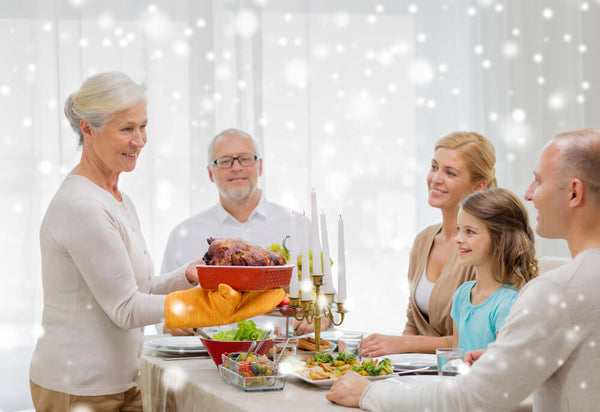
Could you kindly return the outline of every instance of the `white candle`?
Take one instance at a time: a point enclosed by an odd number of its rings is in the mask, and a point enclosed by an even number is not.
[[[338,224],[338,288],[338,302],[346,302],[347,292],[347,284],[345,262],[345,256],[344,233],[343,220],[340,213]]]
[[[312,300],[312,296],[311,294],[312,288],[312,284],[310,276],[309,248],[308,246],[309,242],[309,231],[308,222],[305,214],[303,212],[302,225],[303,238],[302,253],[302,281],[301,285],[302,295],[302,300]]]
[[[321,251],[320,242],[318,209],[317,208],[316,191],[315,193],[314,188],[311,193],[311,203],[312,235],[311,233],[312,239],[313,265],[313,274],[323,274],[323,270],[321,260]]]
[[[331,262],[328,241],[328,237],[326,219],[325,214],[321,210],[321,233],[322,237],[323,257],[324,286],[324,293],[334,293],[332,274]]]
[[[290,285],[290,297],[295,298],[299,298],[299,283],[298,278],[297,255],[297,242],[296,225],[295,212],[293,211],[291,212],[290,223],[291,242],[290,253],[290,263],[294,265]]]

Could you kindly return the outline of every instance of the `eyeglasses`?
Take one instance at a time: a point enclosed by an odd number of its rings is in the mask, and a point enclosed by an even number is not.
[[[219,168],[225,169],[233,166],[235,160],[237,160],[241,167],[251,166],[255,164],[259,156],[247,153],[246,154],[242,154],[236,157],[222,157],[215,160],[211,162],[211,163]]]

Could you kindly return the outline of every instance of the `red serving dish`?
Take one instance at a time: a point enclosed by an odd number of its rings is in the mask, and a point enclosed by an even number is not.
[[[222,353],[247,352],[253,341],[228,341],[208,340],[200,337],[201,341],[217,367],[222,363]],[[266,354],[273,344],[273,339],[266,339],[257,354],[262,355]],[[256,341],[257,345],[260,341]]]
[[[291,264],[276,266],[228,266],[206,265],[196,265],[199,282],[203,289],[213,290],[217,290],[220,283],[226,284],[239,291],[256,291],[283,288],[289,286],[294,265]]]

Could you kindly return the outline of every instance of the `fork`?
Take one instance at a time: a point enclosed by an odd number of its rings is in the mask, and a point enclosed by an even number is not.
[[[407,370],[397,371],[399,372],[394,371],[394,374],[399,375],[416,373],[417,372],[428,371],[430,367],[429,366],[421,368]]]

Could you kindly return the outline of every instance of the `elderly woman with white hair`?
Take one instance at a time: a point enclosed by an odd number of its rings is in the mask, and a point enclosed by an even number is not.
[[[66,100],[65,113],[82,146],[81,160],[66,178],[49,205],[41,226],[40,237],[44,299],[42,331],[31,360],[30,381],[32,397],[36,411],[67,411],[77,406],[84,406],[92,410],[142,410],[141,396],[137,383],[139,360],[143,343],[143,326],[164,321],[172,327],[196,327],[229,323],[270,311],[285,295],[282,289],[261,293],[239,293],[221,284],[216,292],[193,287],[198,283],[194,262],[189,262],[166,275],[153,277],[153,265],[144,241],[134,204],[118,187],[120,173],[133,171],[139,156],[147,141],[146,130],[147,124],[145,88],[118,71],[92,76]]]

